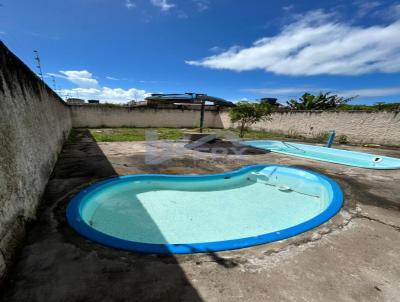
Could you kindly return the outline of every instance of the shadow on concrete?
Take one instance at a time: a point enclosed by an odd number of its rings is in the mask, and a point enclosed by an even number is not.
[[[218,139],[208,142],[202,143],[200,146],[194,145],[191,143],[185,145],[186,148],[197,151],[201,152],[217,154],[224,155],[251,155],[266,154],[270,152],[269,150],[255,148],[250,146],[246,146],[242,145],[235,141],[231,141],[225,140]]]
[[[65,217],[65,210],[71,198],[85,187],[104,178],[115,177],[117,173],[87,129],[80,129],[75,132],[75,142],[66,143],[56,165],[43,197],[36,222],[32,224],[28,232],[26,243],[19,256],[16,264],[9,275],[0,298],[5,301],[174,301],[203,301],[190,282],[175,256],[171,255],[160,255],[140,254],[106,247],[82,237],[69,227]],[[143,207],[137,207],[134,214],[139,216],[145,227],[151,228],[153,235],[160,239],[164,238],[155,222]]]
[[[200,253],[205,256],[209,258],[213,262],[227,269],[231,269],[237,267],[240,263],[236,261],[238,260],[236,259],[230,258],[226,258],[218,254],[218,252],[215,252],[208,249],[206,251],[197,249],[197,248],[192,245],[188,244],[181,244],[187,247],[193,253]],[[200,262],[202,261],[197,261]]]
[[[218,253],[212,252],[208,252],[207,255],[211,257],[216,263],[226,268],[234,268],[238,266],[239,264],[235,261],[231,259],[222,257],[217,254]]]

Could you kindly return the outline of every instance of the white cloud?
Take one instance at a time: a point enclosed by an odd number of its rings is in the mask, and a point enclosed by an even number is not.
[[[86,70],[66,70],[68,71],[61,70],[60,73],[48,73],[48,75],[56,77],[65,79],[81,87],[87,88],[92,87],[96,87],[98,86],[98,82],[95,78],[94,80],[92,73]]]
[[[224,51],[224,50],[223,48],[218,46],[213,46],[215,47],[212,47],[208,50],[211,52],[215,53]]]
[[[254,88],[242,89],[242,91],[249,92],[261,95],[268,96],[273,96],[277,95],[281,96],[281,95],[285,96],[295,94],[302,94],[306,92],[314,92],[321,91],[321,90],[325,91],[326,89],[317,88],[303,87],[282,87],[278,88]]]
[[[209,0],[192,0],[195,5],[196,6],[198,11],[204,11],[208,9],[210,4]]]
[[[292,4],[291,5],[283,6],[282,9],[283,11],[288,12],[293,10],[295,6]]]
[[[92,73],[86,70],[63,70],[58,73],[49,73],[46,75],[62,78],[73,83],[79,87],[68,89],[62,89],[58,91],[60,95],[65,98],[76,97],[86,99],[98,99],[102,102],[119,103],[125,103],[131,100],[143,100],[148,94],[145,90],[136,88],[130,88],[126,89],[120,88],[100,87],[99,82],[94,78]],[[122,79],[106,76],[107,79],[116,81]]]
[[[177,12],[177,17],[181,19],[185,19],[189,18],[189,15],[184,11],[181,10]]]
[[[379,97],[400,95],[400,86],[398,87],[383,87],[361,88],[343,90],[343,89],[326,88],[304,87],[290,87],[268,88],[257,88],[241,89],[244,91],[254,93],[263,96],[287,96],[298,96],[303,94],[306,92],[315,93],[328,91],[338,95],[348,97],[352,96],[365,97]]]
[[[129,0],[126,0],[125,3],[125,7],[129,9],[137,7],[136,6],[136,5],[133,1]]]
[[[390,19],[394,20],[398,20],[400,17],[400,3],[396,3],[398,4],[393,4],[393,5],[389,7],[385,13],[386,16]]]
[[[358,27],[335,20],[333,15],[320,10],[308,13],[299,20],[283,28],[281,32],[275,36],[262,38],[254,42],[252,46],[245,48],[234,47],[222,53],[207,57],[201,60],[186,61],[187,64],[216,69],[223,69],[239,71],[262,69],[268,72],[287,75],[318,75],[322,74],[337,75],[356,75],[374,72],[392,73],[400,71],[400,20],[385,26]]]
[[[116,81],[120,80],[121,79],[109,76],[106,76],[106,79]]]
[[[360,0],[362,1],[358,1],[355,3],[358,7],[358,12],[357,10],[356,14],[358,17],[363,17],[373,11],[377,8],[382,5],[382,3],[378,1],[368,1]]]
[[[78,97],[84,99],[95,99],[100,100],[103,104],[104,102],[113,103],[126,103],[132,100],[142,100],[149,95],[145,90],[133,88],[128,89],[116,88],[103,87],[101,88],[83,88],[63,89],[59,91],[60,95],[66,98],[73,97]]]
[[[367,17],[371,17],[379,19],[385,21],[399,21],[400,17],[400,3],[393,3],[389,4],[384,2],[371,1],[373,2],[362,3],[364,2],[356,2],[356,5],[358,5],[358,10],[355,15],[360,18],[367,16]]]
[[[400,95],[400,87],[384,87],[382,88],[366,88],[360,89],[346,90],[338,91],[338,93],[344,96],[349,96],[370,97],[376,97],[391,96]]]
[[[168,0],[151,0],[151,2],[154,6],[159,8],[163,11],[168,11],[176,6],[176,5],[172,3],[168,3]]]

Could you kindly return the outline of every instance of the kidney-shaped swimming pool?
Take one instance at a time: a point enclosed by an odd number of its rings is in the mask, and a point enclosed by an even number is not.
[[[106,180],[91,186],[77,194],[67,207],[67,221],[77,232],[97,242],[117,248],[139,252],[152,253],[186,253],[207,252],[242,248],[265,243],[290,237],[316,227],[334,216],[341,208],[343,197],[340,187],[328,177],[305,170],[275,165],[254,165],[226,173],[206,175],[176,175],[142,174],[123,176]]]

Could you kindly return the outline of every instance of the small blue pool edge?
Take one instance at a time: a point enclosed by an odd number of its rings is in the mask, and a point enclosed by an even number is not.
[[[332,179],[324,175],[309,170],[282,165],[270,164],[259,164],[255,165],[251,165],[227,172],[214,174],[179,175],[159,174],[134,174],[115,177],[101,181],[87,187],[74,196],[67,207],[66,213],[67,221],[72,228],[81,235],[91,240],[103,245],[119,249],[141,253],[162,254],[185,254],[215,252],[219,251],[239,249],[268,243],[284,239],[306,232],[322,224],[330,219],[338,213],[342,206],[343,202],[343,193],[339,185]],[[112,236],[99,231],[93,228],[83,220],[81,213],[82,202],[87,195],[98,188],[117,182],[124,181],[130,181],[134,179],[171,179],[175,178],[192,180],[200,178],[206,180],[223,178],[243,174],[258,168],[262,169],[271,166],[285,167],[306,172],[322,178],[330,184],[332,189],[332,199],[326,209],[322,212],[309,220],[297,225],[275,232],[263,234],[257,236],[223,241],[208,242],[185,244],[159,244],[136,242],[123,239]]]

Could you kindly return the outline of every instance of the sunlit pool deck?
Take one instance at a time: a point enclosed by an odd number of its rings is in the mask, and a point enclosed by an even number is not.
[[[185,148],[185,142],[167,142],[153,145],[163,155],[168,154],[167,160],[149,164],[146,155],[147,148],[144,142],[129,142],[95,143],[85,129],[80,131],[85,136],[76,143],[66,144],[60,156],[46,190],[37,222],[29,228],[27,241],[11,274],[3,298],[7,301],[44,301],[48,300],[71,301],[347,301],[396,301],[400,295],[399,281],[400,277],[400,170],[372,170],[324,162],[277,153],[242,155],[215,155]],[[344,192],[344,204],[340,212],[329,221],[310,231],[288,239],[238,250],[181,255],[145,255],[103,246],[83,237],[70,228],[65,217],[66,208],[71,198],[88,185],[112,176],[143,173],[188,174],[221,173],[252,164],[277,164],[298,167],[326,175],[338,183]],[[346,149],[400,158],[400,149],[372,149],[345,146]]]

